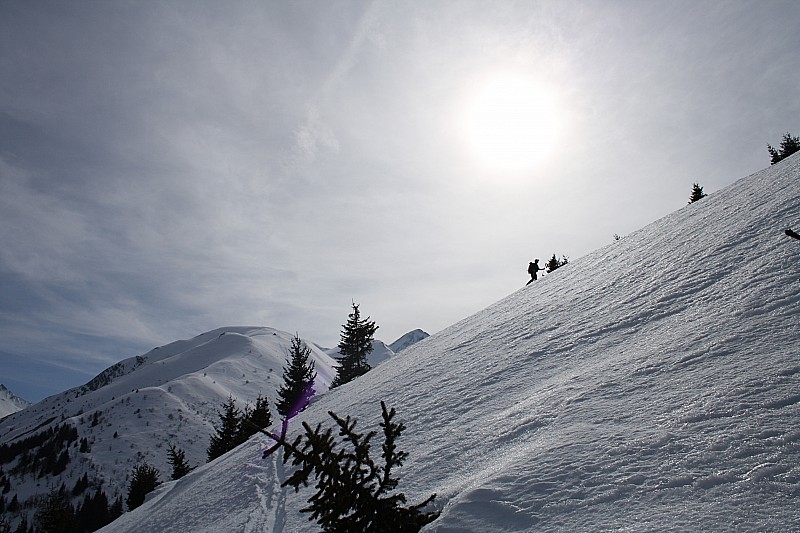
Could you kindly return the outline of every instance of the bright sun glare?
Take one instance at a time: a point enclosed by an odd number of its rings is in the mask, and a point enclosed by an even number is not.
[[[557,102],[553,91],[524,74],[504,72],[491,76],[477,86],[467,98],[467,102],[460,113],[461,121],[460,130],[469,151],[486,168],[503,171],[523,171],[532,169],[551,152],[556,143],[560,127],[560,120]]]

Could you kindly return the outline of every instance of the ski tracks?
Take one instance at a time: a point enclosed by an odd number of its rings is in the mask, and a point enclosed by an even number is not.
[[[254,507],[245,524],[244,533],[284,533],[286,520],[286,499],[289,488],[281,487],[285,472],[284,465],[279,453],[275,453],[267,458],[262,460],[261,464],[255,463],[249,464],[253,471],[253,484],[258,505]]]

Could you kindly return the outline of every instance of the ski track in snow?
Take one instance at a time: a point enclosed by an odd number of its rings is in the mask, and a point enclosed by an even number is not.
[[[432,532],[629,531],[673,530],[800,531],[800,336],[798,332],[800,246],[783,235],[784,228],[799,224],[800,153],[682,209],[533,283],[411,348],[359,379],[319,398],[301,417],[311,423],[331,424],[326,411],[357,417],[361,429],[377,429],[380,399],[395,407],[408,428],[398,444],[411,455],[399,472],[401,489],[414,504],[436,491],[441,517],[425,529]],[[104,531],[266,531],[293,532],[318,530],[300,512],[309,492],[278,491],[272,459],[252,463],[264,441],[254,439],[186,480],[186,491],[205,492],[207,502],[180,499],[173,489],[157,501],[123,517]],[[181,529],[164,529],[178,517],[191,516]],[[290,433],[299,431],[299,421],[293,421]]]

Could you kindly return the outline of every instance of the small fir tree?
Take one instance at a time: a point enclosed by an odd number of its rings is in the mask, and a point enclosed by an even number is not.
[[[268,398],[259,394],[252,409],[247,409],[240,426],[240,444],[245,441],[261,429],[268,427],[272,424]]]
[[[787,132],[784,135],[780,144],[780,148],[779,150],[767,144],[768,151],[771,157],[771,164],[774,164],[782,160],[799,151],[800,151],[800,137],[793,136]]]
[[[545,265],[547,272],[552,272],[557,269],[564,265],[568,264],[569,260],[568,256],[564,255],[560,260],[554,253],[553,255],[548,261]]]
[[[285,419],[292,418],[306,407],[315,392],[313,385],[316,375],[314,364],[310,359],[311,349],[306,346],[297,334],[293,339],[288,356],[287,366],[284,367],[283,378],[284,382],[278,391],[279,399],[276,405],[278,413]]]
[[[154,490],[159,484],[159,477],[160,473],[156,468],[144,463],[137,465],[133,469],[126,502],[129,510],[132,510],[140,506],[144,503],[146,495]]]
[[[691,196],[688,203],[693,203],[705,197],[707,195],[703,191],[703,187],[697,183],[693,183]]]
[[[439,516],[439,512],[421,510],[435,500],[435,494],[418,504],[405,507],[406,497],[402,492],[395,492],[399,482],[392,470],[400,467],[408,456],[406,452],[398,450],[396,442],[406,427],[401,423],[394,421],[395,409],[387,410],[385,403],[381,402],[383,420],[380,425],[384,435],[382,450],[383,465],[377,464],[370,455],[371,441],[377,432],[362,433],[356,432],[356,421],[349,416],[344,419],[329,411],[338,428],[338,434],[342,439],[341,450],[333,435],[333,429],[323,430],[320,423],[314,430],[304,421],[305,434],[297,437],[293,443],[278,438],[278,443],[285,451],[284,462],[291,460],[296,469],[283,484],[299,491],[301,485],[308,486],[311,478],[315,479],[317,492],[308,499],[309,505],[300,511],[310,514],[309,520],[314,520],[321,526],[323,532],[350,532],[385,533],[416,532]]]
[[[378,327],[369,317],[361,319],[358,305],[352,302],[353,312],[348,315],[348,320],[340,335],[340,342],[338,346],[341,356],[337,358],[339,365],[337,369],[337,374],[331,386],[333,388],[353,380],[357,377],[364,374],[370,370],[370,366],[367,361],[367,357],[373,350],[372,343],[374,334]]]
[[[209,446],[207,451],[208,463],[233,449],[242,442],[241,437],[241,422],[243,418],[241,411],[236,406],[235,401],[232,396],[229,396],[228,401],[223,404],[223,412],[219,413],[220,423],[218,427],[215,426],[216,433],[211,436]]]
[[[168,451],[168,460],[172,468],[171,480],[175,480],[179,479],[189,473],[191,469],[186,459],[184,450],[177,448],[174,444],[170,444]]]

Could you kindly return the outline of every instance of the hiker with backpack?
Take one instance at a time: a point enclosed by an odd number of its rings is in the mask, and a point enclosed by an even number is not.
[[[537,280],[537,274],[539,270],[545,270],[538,265],[539,259],[535,259],[534,262],[529,263],[528,272],[531,276],[531,280],[526,283],[526,285],[533,281]]]

